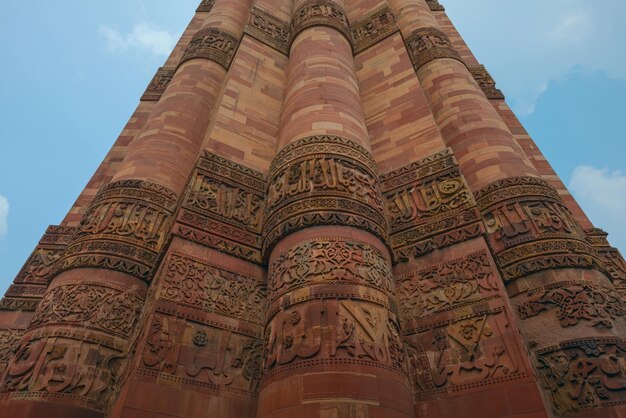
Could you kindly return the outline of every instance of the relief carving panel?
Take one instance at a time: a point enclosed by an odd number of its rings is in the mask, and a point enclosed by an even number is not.
[[[421,398],[433,394],[464,390],[524,377],[526,373],[516,341],[504,308],[499,308],[467,317],[458,317],[452,320],[426,326],[417,333],[405,337],[410,374],[413,385],[415,396]]]
[[[269,271],[269,286],[271,293],[271,302],[287,293],[302,287],[309,287],[316,284],[338,283],[372,287],[393,296],[394,285],[389,262],[379,250],[365,243],[335,239],[320,239],[305,242],[281,254],[272,261]]]
[[[624,403],[626,399],[626,342],[619,339],[600,338],[596,339],[564,342],[557,346],[539,350],[537,354],[537,367],[541,381],[552,401],[553,407],[557,415],[570,413],[591,408],[605,407]]]
[[[330,0],[309,0],[301,5],[293,14],[290,26],[291,44],[299,33],[308,28],[316,26],[325,26],[333,28],[342,33],[352,46],[352,41],[350,27],[347,17],[342,7],[338,4]]]
[[[209,265],[204,262],[176,253],[170,255],[160,281],[159,299],[231,317],[237,319],[250,322],[260,326],[264,325],[265,313],[267,309],[267,286],[258,280]]]
[[[258,391],[263,368],[263,344],[261,340],[242,335],[232,331],[208,326],[169,315],[156,314],[149,328],[147,340],[142,357],[142,374],[155,376],[162,380],[173,382],[181,382],[201,388],[207,387],[246,396],[255,397]]]
[[[404,275],[398,278],[398,304],[402,320],[406,322],[414,321],[433,314],[460,307],[484,298],[498,295],[498,279],[485,251],[480,251],[461,258],[453,260]]]
[[[167,87],[173,78],[175,73],[175,69],[167,69],[161,66],[151,81],[146,90],[141,98],[142,101],[158,101],[161,97],[165,91]]]
[[[373,303],[348,300],[325,300],[319,299],[284,309],[272,318],[266,331],[266,350],[265,371],[269,374],[274,374],[300,367],[329,364],[364,365],[383,368],[401,373],[405,372],[405,354],[399,331],[399,325],[395,315],[382,306]]]
[[[250,19],[244,30],[244,32],[267,45],[286,55],[289,55],[289,23],[278,20],[270,14],[262,10],[257,7],[253,7]]]

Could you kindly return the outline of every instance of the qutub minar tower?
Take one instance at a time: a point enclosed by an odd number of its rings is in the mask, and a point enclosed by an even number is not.
[[[50,226],[2,300],[0,318],[0,416],[15,418],[191,417],[224,418],[450,418],[626,417],[626,266],[620,254],[589,221],[511,111],[486,69],[478,63],[436,0],[204,0],[167,62],[159,69],[125,129],[60,226]]]

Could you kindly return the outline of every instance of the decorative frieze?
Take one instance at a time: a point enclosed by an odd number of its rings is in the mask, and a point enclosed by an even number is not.
[[[349,140],[335,136],[325,135],[303,138],[287,146],[277,154],[271,165],[264,229],[264,253],[266,254],[280,238],[292,232],[309,226],[324,225],[340,225],[353,226],[371,232],[387,243],[387,224],[375,164],[369,152],[359,145]]]
[[[325,26],[333,28],[343,34],[352,47],[353,41],[351,35],[350,27],[346,13],[340,5],[330,0],[310,0],[305,2],[294,12],[290,25],[290,45],[299,33],[308,28],[318,26]]]
[[[437,59],[446,58],[454,59],[463,62],[461,57],[446,34],[440,30],[432,27],[426,27],[415,30],[404,40],[410,57],[415,70],[418,71],[421,67],[430,62]]]
[[[419,257],[440,248],[446,247],[480,235],[483,231],[479,214],[470,191],[461,173],[450,149],[446,149],[441,152],[381,176],[381,182],[384,196],[386,200],[386,213],[390,223],[391,241],[395,261],[406,261],[411,257]]]
[[[496,87],[496,83],[490,74],[483,65],[472,65],[468,67],[472,75],[488,99],[495,100],[503,100],[505,99],[504,95],[501,90]]]
[[[556,346],[543,349],[537,352],[537,367],[541,381],[548,395],[551,399],[555,415],[562,416],[577,411],[594,408],[607,407],[626,402],[626,342],[620,339],[606,338],[595,338],[564,342]]]
[[[174,230],[175,234],[247,260],[260,264],[261,236],[265,206],[266,184],[265,176],[261,173],[208,152],[205,152],[198,162],[184,197],[182,208],[179,212]]]
[[[0,376],[2,376],[7,367],[12,354],[16,347],[25,330],[21,329],[4,328],[0,330]]]
[[[585,238],[583,231],[579,227],[555,190],[541,179],[532,177],[520,177],[498,181],[476,193],[476,199],[485,221],[490,245],[496,255],[496,259],[502,272],[503,278],[507,281],[539,271],[556,268],[602,268],[602,263],[598,254]]]
[[[220,29],[212,28],[207,28],[199,31],[194,35],[181,59],[179,66],[192,59],[200,58],[214,61],[225,69],[228,70],[239,44],[239,39],[230,33]]]
[[[386,38],[399,30],[395,18],[387,4],[385,4],[368,13],[362,18],[351,26],[354,45],[353,49],[355,54],[359,53]]]
[[[253,7],[249,21],[244,30],[245,33],[251,36],[269,46],[286,55],[289,55],[289,24],[278,19],[257,7]]]
[[[57,272],[69,269],[84,267],[106,268],[123,272],[147,281],[151,280],[151,274],[171,227],[172,216],[177,204],[177,195],[166,188],[150,183],[137,180],[125,180],[112,183],[101,189],[84,216],[71,244],[67,248],[56,266]]]
[[[158,101],[161,97],[164,92],[172,79],[175,73],[175,69],[168,69],[161,66],[151,81],[146,90],[141,98],[142,101]]]

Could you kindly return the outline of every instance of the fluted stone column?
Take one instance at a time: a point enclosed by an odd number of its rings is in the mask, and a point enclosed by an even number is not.
[[[349,28],[342,2],[326,1],[296,1],[291,26],[292,38],[286,95],[278,153],[271,165],[263,247],[268,260],[269,310],[267,316],[265,370],[258,411],[258,418],[359,416],[392,418],[413,416],[395,302],[390,254],[386,245],[387,228],[375,165],[371,156],[353,63]]]
[[[626,359],[624,308],[605,271],[601,260],[555,190],[542,180],[476,82],[447,37],[440,29],[425,0],[389,0],[390,6],[396,16],[419,80],[444,140],[452,149],[482,213],[489,245],[499,267],[526,343],[532,354],[546,398],[556,416],[613,416],[626,399],[624,367]]]
[[[192,39],[173,77],[139,136],[133,141],[122,165],[110,184],[103,187],[93,201],[57,266],[50,285],[14,355],[10,361],[1,386],[0,408],[6,416],[27,417],[103,417],[117,394],[136,338],[145,297],[155,268],[167,244],[172,221],[181,194],[197,159],[206,130],[228,68],[237,48],[251,5],[249,1],[216,0],[203,28]]]

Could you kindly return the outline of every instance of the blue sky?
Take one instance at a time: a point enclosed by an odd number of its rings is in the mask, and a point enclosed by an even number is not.
[[[49,224],[60,222],[112,144],[133,111],[142,92],[192,16],[199,0],[61,0],[41,5],[21,0],[2,0],[0,7],[0,53],[4,60],[0,68],[0,290],[3,294]],[[621,219],[626,210],[626,132],[621,124],[626,105],[626,55],[622,43],[626,38],[626,3],[622,0],[472,0],[440,0],[480,61],[486,65],[527,129],[596,225],[608,229],[612,243],[626,253],[626,222]]]

